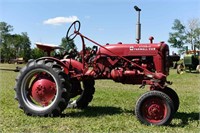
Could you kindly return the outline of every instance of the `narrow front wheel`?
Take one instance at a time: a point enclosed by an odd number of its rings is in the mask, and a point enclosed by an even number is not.
[[[174,107],[173,102],[170,98],[169,96],[162,92],[153,90],[155,91],[150,91],[142,95],[138,100],[136,104],[135,111],[136,116],[139,121],[144,124],[149,125],[166,125],[170,123],[172,119],[174,112]]]
[[[161,91],[168,95],[172,100],[174,105],[174,112],[176,113],[179,108],[179,105],[180,103],[178,94],[172,89],[168,87],[164,87],[166,88],[159,90]]]

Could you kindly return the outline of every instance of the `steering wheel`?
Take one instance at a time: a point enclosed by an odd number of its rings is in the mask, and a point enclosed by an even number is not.
[[[77,20],[73,22],[69,28],[66,35],[66,39],[70,41],[74,39],[77,35],[78,31],[79,32],[81,24],[80,21]],[[74,31],[72,31],[72,26],[74,29]]]

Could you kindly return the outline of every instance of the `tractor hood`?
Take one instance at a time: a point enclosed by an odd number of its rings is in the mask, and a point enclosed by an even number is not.
[[[97,53],[97,54],[101,54],[111,56],[118,56],[116,55],[123,56],[152,56],[156,55],[160,52],[165,49],[166,50],[168,51],[169,50],[168,45],[163,42],[159,43],[147,44],[121,44],[123,43],[115,44],[109,44],[104,46],[105,48],[100,47]],[[114,53],[112,53],[108,51],[112,51]],[[107,49],[109,50],[106,50]]]

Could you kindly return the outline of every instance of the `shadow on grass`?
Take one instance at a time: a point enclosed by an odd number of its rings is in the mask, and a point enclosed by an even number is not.
[[[174,119],[179,119],[182,121],[180,123],[171,125],[173,127],[183,127],[187,125],[189,125],[189,121],[198,121],[199,124],[200,114],[200,113],[194,112],[189,113],[181,112],[177,112],[174,117]]]
[[[193,71],[186,70],[185,73],[198,74],[200,73],[195,70],[191,70]]]
[[[106,107],[100,106],[92,106],[90,107],[89,107],[83,110],[71,112],[70,113],[62,114],[61,117],[79,117],[83,116],[88,117],[95,117],[107,115],[114,115],[124,113],[130,113],[133,111],[126,110],[122,110],[122,109],[118,107],[104,106]]]
[[[100,116],[109,115],[124,114],[122,113],[128,114],[135,115],[133,110],[122,110],[122,109],[118,107],[104,106],[92,106],[83,110],[77,111],[73,111],[69,113],[62,114],[61,117],[92,117],[96,117]],[[181,122],[180,122],[176,124],[172,124],[169,126],[174,127],[184,127],[190,124],[189,122],[192,121],[197,121],[199,124],[200,117],[200,113],[194,112],[189,113],[181,112],[177,112],[174,117],[173,119],[180,119]]]
[[[10,71],[19,72],[21,68],[20,67],[16,67],[16,69],[12,69],[4,68],[0,68],[0,70],[6,71]]]

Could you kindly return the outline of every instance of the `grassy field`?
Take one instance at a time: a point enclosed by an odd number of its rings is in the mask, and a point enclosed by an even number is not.
[[[148,126],[140,124],[137,120],[133,112],[137,100],[141,94],[148,90],[148,86],[144,89],[139,89],[139,86],[125,85],[108,80],[102,80],[96,81],[95,86],[96,90],[93,101],[90,104],[88,108],[84,110],[72,109],[66,109],[61,117],[52,118],[32,117],[26,116],[23,111],[18,108],[18,104],[14,97],[15,94],[13,88],[15,84],[15,79],[18,73],[16,72],[3,70],[1,69],[15,68],[15,65],[0,64],[0,132],[36,132],[40,133],[53,132],[146,132],[154,132],[152,133],[161,132],[176,132],[180,133],[185,132],[200,132],[200,122],[199,118],[200,112],[200,74],[190,73],[185,73],[181,75],[176,74],[176,70],[171,70],[168,80],[173,81],[173,85],[169,86],[172,88],[178,93],[180,100],[180,107],[174,118],[169,126]]]

